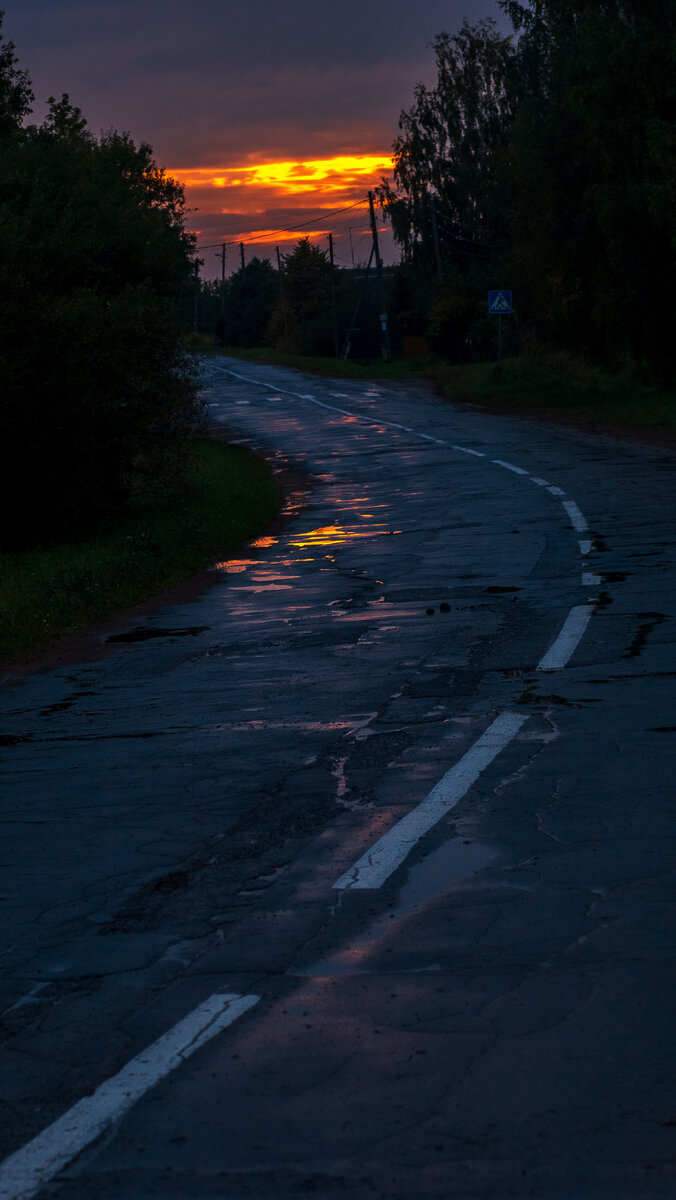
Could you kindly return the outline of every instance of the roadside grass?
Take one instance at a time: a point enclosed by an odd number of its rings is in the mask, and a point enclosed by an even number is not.
[[[248,361],[286,366],[323,376],[372,380],[429,380],[446,399],[474,403],[497,411],[527,414],[587,427],[601,426],[609,430],[676,434],[676,393],[646,383],[630,370],[614,373],[593,366],[563,352],[542,352],[538,355],[505,359],[500,369],[493,363],[453,365],[438,357],[396,359],[388,363],[378,359],[359,360],[307,357],[264,348],[219,347],[204,335],[195,342],[197,352],[233,357]]]
[[[186,492],[173,501],[140,500],[119,526],[98,537],[75,544],[58,545],[0,557],[0,660],[8,664],[40,650],[56,636],[86,629],[184,579],[196,571],[226,557],[245,542],[261,534],[281,508],[280,490],[264,464],[248,450],[212,438],[193,443]]]
[[[602,426],[608,429],[665,432],[676,432],[676,394],[645,383],[629,371],[613,373],[592,366],[568,355],[554,353],[538,358],[523,357],[505,360],[500,369],[494,364],[453,365],[439,361],[429,368],[429,374],[445,397],[480,404],[497,411],[527,413],[534,416],[551,417],[586,426]]]
[[[267,348],[222,347],[215,345],[212,339],[202,336],[190,344],[199,353],[227,356],[258,363],[283,366],[322,376],[351,379],[383,379],[404,380],[425,378],[425,367],[433,359],[396,359],[386,363],[381,359],[346,359],[333,357],[305,356]]]

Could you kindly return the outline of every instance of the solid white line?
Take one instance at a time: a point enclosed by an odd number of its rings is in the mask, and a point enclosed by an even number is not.
[[[117,1074],[99,1086],[97,1090],[77,1103],[60,1118],[4,1162],[0,1168],[0,1200],[28,1200],[107,1128],[137,1102],[140,1097],[202,1046],[260,1000],[260,996],[215,994],[130,1062]]]
[[[588,605],[574,607],[568,615],[559,634],[549,649],[537,665],[537,670],[555,670],[564,667],[577,647],[585,631],[593,612],[593,606]]]
[[[575,530],[579,532],[584,532],[588,530],[588,525],[586,520],[576,503],[572,501],[562,501],[562,505],[568,514]]]
[[[482,772],[513,739],[528,719],[528,714],[506,712],[497,717],[457,764],[449,770],[435,786],[422,803],[404,817],[382,837],[332,886],[336,889],[377,889],[405,859],[413,847],[466,793]]]
[[[527,471],[512,464],[504,461],[495,459],[496,460],[491,460],[493,464],[499,465],[516,474],[521,475],[528,475]]]

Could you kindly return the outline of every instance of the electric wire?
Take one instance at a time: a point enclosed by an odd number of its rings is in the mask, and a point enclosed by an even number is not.
[[[273,237],[282,233],[291,232],[309,225],[324,221],[330,217],[336,216],[366,204],[366,200],[362,200],[338,210],[330,210],[326,213],[316,218],[310,219],[288,227],[275,230],[251,237],[242,237],[230,242],[221,241],[217,243],[196,245],[196,250],[203,250],[219,247],[223,245],[248,244],[263,240],[268,241]]]

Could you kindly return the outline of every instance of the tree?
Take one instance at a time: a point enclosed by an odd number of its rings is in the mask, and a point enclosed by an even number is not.
[[[0,405],[0,510],[0,546],[8,550],[81,535],[112,520],[140,489],[178,487],[187,438],[198,411],[193,365],[181,348],[177,303],[193,279],[192,240],[185,232],[182,191],[155,163],[149,145],[136,147],[129,136],[110,131],[97,140],[66,95],[51,101],[47,117],[40,126],[20,127],[18,117],[25,112],[27,85],[21,72],[24,99],[15,107],[16,121],[0,140],[0,361],[3,383]],[[7,59],[0,94],[9,94],[18,74],[13,60]]]
[[[331,286],[335,274],[326,253],[310,243],[309,236],[298,240],[292,252],[283,257],[283,296],[278,303],[270,323],[270,333],[275,345],[302,354],[330,356],[334,353]]]
[[[226,338],[230,345],[237,346],[263,346],[268,344],[268,327],[279,298],[279,284],[276,272],[269,261],[254,256],[249,262],[229,279],[226,294]]]
[[[520,59],[536,86],[520,109],[510,143],[513,262],[543,332],[552,340],[614,364],[630,357],[668,384],[673,373],[673,274],[676,227],[673,199],[676,182],[676,0],[533,0],[529,4],[500,0],[519,34]]]
[[[511,39],[498,34],[494,21],[485,19],[472,26],[465,20],[458,34],[441,33],[433,40],[438,80],[433,89],[418,84],[413,107],[400,113],[400,133],[393,145],[395,189],[384,184],[378,193],[393,223],[393,230],[408,260],[423,259],[429,276],[436,274],[437,246],[442,263],[467,275],[479,259],[494,251],[501,241],[500,206],[496,201],[496,157],[505,144],[515,113],[519,96],[517,58]]]
[[[31,111],[31,105],[34,98],[28,74],[18,67],[14,44],[3,37],[2,32],[5,10],[0,10],[0,140],[19,131],[23,120]]]

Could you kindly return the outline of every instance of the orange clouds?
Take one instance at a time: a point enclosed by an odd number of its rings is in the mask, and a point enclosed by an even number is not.
[[[326,240],[330,230],[335,237],[347,239],[349,225],[354,231],[359,256],[359,239],[368,229],[367,193],[393,171],[390,154],[356,154],[314,159],[248,162],[220,167],[169,168],[168,173],[183,184],[188,207],[195,214],[191,224],[202,245],[209,245],[216,238],[253,243],[261,249],[305,236]],[[352,240],[342,251],[344,264],[353,257]],[[343,209],[349,210],[343,217],[334,215]]]
[[[240,166],[221,170],[210,168],[191,168],[187,170],[170,170],[169,174],[179,178],[188,190],[199,190],[202,194],[212,189],[246,189],[250,195],[268,191],[287,201],[289,197],[331,197],[331,204],[322,206],[334,207],[336,196],[351,196],[356,188],[362,192],[380,181],[381,176],[390,173],[393,161],[389,155],[346,155],[301,162],[286,161]]]

